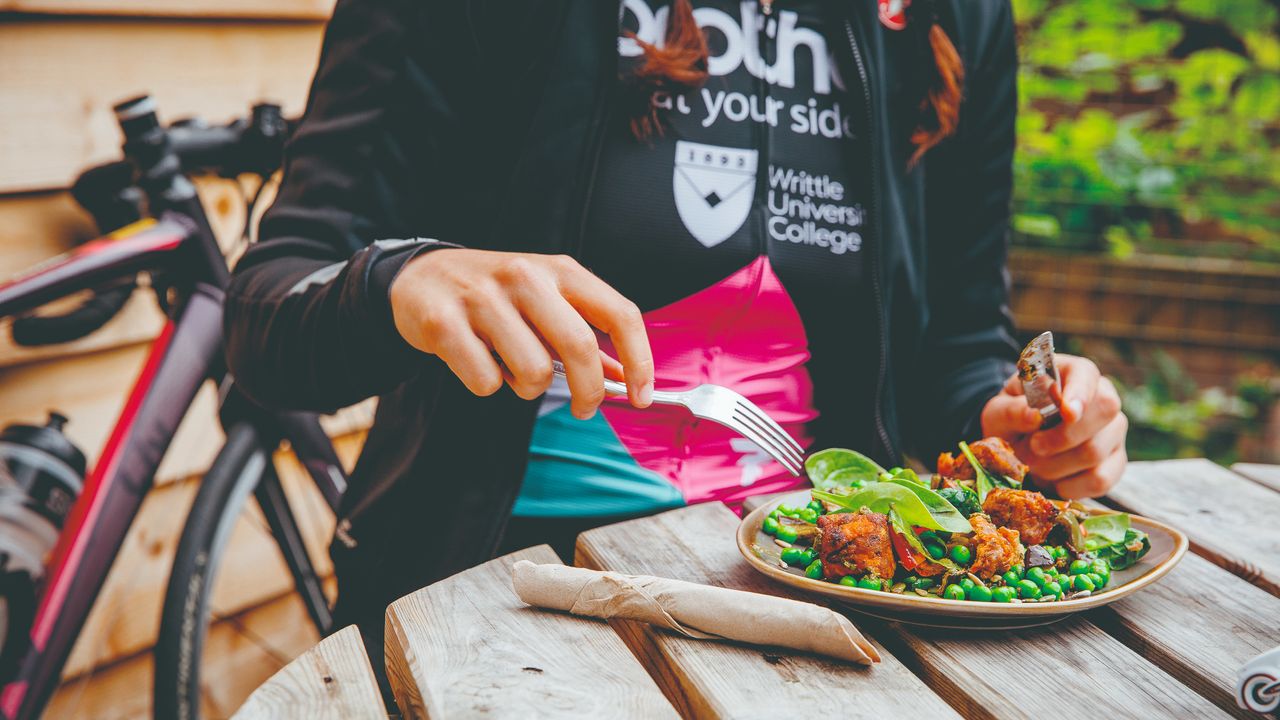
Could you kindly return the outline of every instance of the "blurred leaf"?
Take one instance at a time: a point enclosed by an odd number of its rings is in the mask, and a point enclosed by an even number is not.
[[[1056,217],[1049,215],[1016,214],[1013,218],[1013,227],[1015,232],[1027,235],[1049,238],[1057,237],[1061,231],[1060,225]]]

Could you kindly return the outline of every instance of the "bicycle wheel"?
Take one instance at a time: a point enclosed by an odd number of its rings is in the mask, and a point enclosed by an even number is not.
[[[220,683],[211,671],[202,683],[202,670],[215,651],[205,649],[212,621],[226,614],[213,602],[220,589],[219,575],[231,576],[246,563],[227,557],[228,572],[220,573],[225,555],[235,533],[259,534],[252,547],[259,548],[271,538],[284,554],[296,590],[302,593],[316,625],[326,626],[328,608],[271,462],[271,453],[264,448],[254,427],[240,422],[227,431],[227,441],[202,481],[181,535],[163,605],[158,639],[155,649],[155,717],[189,720],[232,712],[235,707],[220,707],[202,696]],[[220,585],[236,585],[234,578],[226,578]],[[257,498],[257,507],[247,502],[251,494]]]

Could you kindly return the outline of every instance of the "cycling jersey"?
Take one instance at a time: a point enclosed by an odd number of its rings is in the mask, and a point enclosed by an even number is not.
[[[869,175],[862,123],[867,111],[860,86],[850,88],[831,59],[828,15],[819,1],[777,3],[771,16],[760,15],[755,3],[712,0],[694,3],[694,16],[709,41],[709,78],[701,89],[676,96],[656,92],[651,100],[662,110],[663,131],[644,142],[629,128],[634,105],[623,91],[613,95],[584,234],[581,261],[642,309],[654,357],[657,389],[689,389],[703,382],[725,385],[747,396],[807,448],[812,443],[815,421],[826,414],[815,405],[815,390],[825,392],[863,364],[856,342],[872,311],[862,276]],[[683,408],[662,405],[639,411],[622,399],[608,400],[592,420],[578,421],[569,414],[567,384],[558,379],[543,399],[533,433],[525,481],[514,512],[523,516],[619,515],[717,499],[735,506],[748,495],[789,489],[801,483],[754,444],[723,427],[694,418]],[[637,39],[661,45],[668,13],[667,2],[626,0],[618,49],[623,77],[644,59]],[[839,359],[819,367],[810,356]],[[855,442],[845,425],[845,444]]]

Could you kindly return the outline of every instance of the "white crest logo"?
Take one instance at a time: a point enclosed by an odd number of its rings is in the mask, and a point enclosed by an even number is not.
[[[755,187],[758,154],[756,150],[731,148],[677,140],[673,178],[673,191],[678,214],[689,233],[708,249],[724,242],[742,226],[750,210]]]

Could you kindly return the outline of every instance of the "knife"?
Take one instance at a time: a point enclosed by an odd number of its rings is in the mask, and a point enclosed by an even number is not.
[[[1041,429],[1049,429],[1061,423],[1059,403],[1061,399],[1061,381],[1054,362],[1054,352],[1053,337],[1051,331],[1046,331],[1032,340],[1022,351],[1017,364],[1018,372],[1029,406],[1040,412],[1042,419]]]

